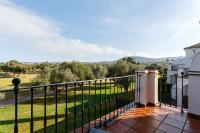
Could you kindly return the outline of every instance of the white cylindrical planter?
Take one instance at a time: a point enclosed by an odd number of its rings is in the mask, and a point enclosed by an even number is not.
[[[136,103],[140,106],[146,106],[148,104],[152,105],[156,105],[158,102],[158,71],[156,70],[143,70],[141,71],[137,71],[137,76],[138,74],[136,81],[136,87],[137,85],[136,92]]]

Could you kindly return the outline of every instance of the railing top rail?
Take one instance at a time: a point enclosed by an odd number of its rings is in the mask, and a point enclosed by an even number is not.
[[[32,88],[40,88],[44,87],[57,86],[61,86],[69,84],[81,83],[88,82],[98,81],[105,80],[119,79],[123,78],[134,77],[137,75],[128,75],[126,76],[121,76],[115,77],[103,78],[99,79],[87,80],[76,81],[70,82],[56,83],[52,84],[40,85],[32,86],[24,87],[20,87],[19,91],[20,90],[26,90]],[[5,90],[0,90],[0,93],[3,92],[13,91],[13,89],[9,89]]]

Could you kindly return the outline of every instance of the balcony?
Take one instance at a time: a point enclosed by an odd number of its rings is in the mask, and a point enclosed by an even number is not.
[[[168,132],[172,133],[181,132],[198,132],[200,129],[198,125],[200,124],[200,120],[193,117],[187,116],[187,110],[182,106],[177,108],[177,102],[172,102],[167,87],[164,82],[158,84],[158,77],[157,72],[151,71],[140,71],[135,75],[92,80],[70,82],[37,86],[32,86],[24,88],[19,88],[20,80],[18,79],[13,79],[14,89],[0,91],[0,93],[13,93],[13,98],[0,101],[0,105],[10,102],[8,108],[7,106],[0,108],[0,132],[4,133],[11,132],[19,133],[24,132],[36,132],[38,133],[43,132],[47,133],[60,132],[58,133],[67,132],[75,132],[79,133],[92,132],[134,133],[135,132],[143,133],[154,132]]]

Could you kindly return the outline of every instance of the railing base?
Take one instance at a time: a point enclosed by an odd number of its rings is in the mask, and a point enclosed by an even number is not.
[[[200,120],[200,115],[193,114],[188,112],[188,116],[196,119]]]
[[[137,103],[135,103],[135,107],[138,108],[147,106],[145,104]]]

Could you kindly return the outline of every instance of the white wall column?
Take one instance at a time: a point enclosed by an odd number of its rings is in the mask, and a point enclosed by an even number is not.
[[[136,93],[136,103],[140,103],[138,104],[142,105],[146,106],[148,104],[156,105],[158,102],[158,71],[156,70],[143,70],[141,71],[137,71],[138,77],[137,75],[136,84],[137,88]]]
[[[136,72],[138,73],[136,80],[137,82],[136,101],[136,103],[143,104],[141,105],[146,105],[147,99],[147,95],[146,97],[147,93],[147,90],[146,92],[147,88],[147,78],[148,70],[144,70]]]
[[[148,86],[147,90],[148,94],[147,96],[148,100],[148,103],[156,105],[158,102],[158,71],[156,70],[149,70],[148,77]]]

